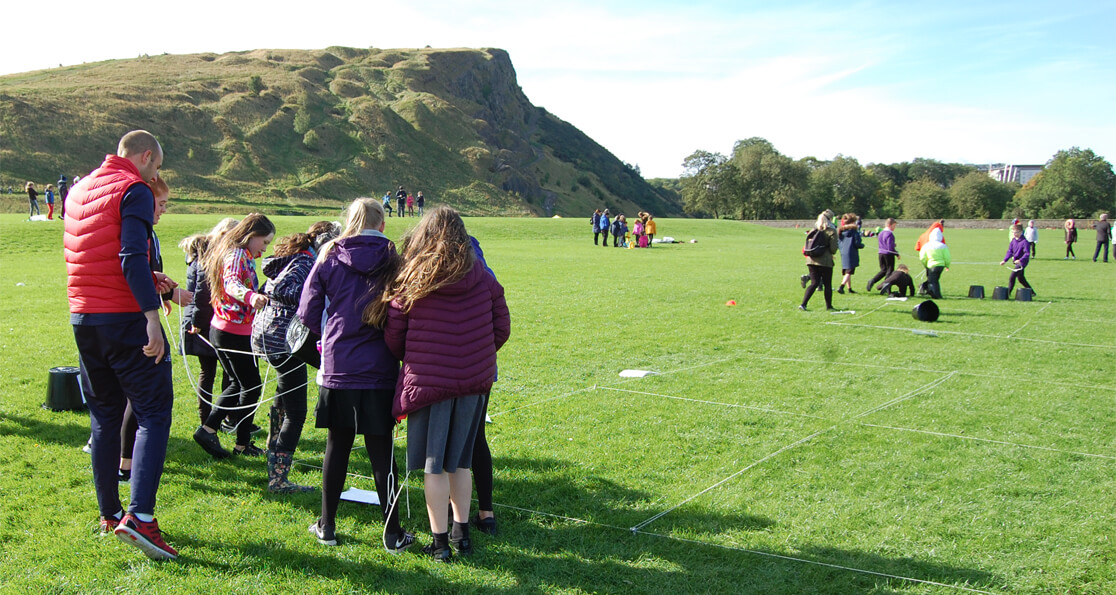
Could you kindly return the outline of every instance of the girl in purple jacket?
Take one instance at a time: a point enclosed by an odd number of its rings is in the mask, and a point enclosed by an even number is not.
[[[1008,295],[1010,296],[1017,279],[1024,288],[1031,289],[1032,295],[1036,295],[1026,279],[1024,273],[1025,268],[1029,262],[1030,252],[1030,243],[1023,236],[1023,229],[1021,225],[1017,224],[1012,226],[1012,233],[1013,237],[1001,265],[1010,262],[1014,265],[1009,277]]]
[[[349,206],[345,227],[338,239],[323,245],[303,288],[297,313],[300,320],[321,338],[321,384],[316,412],[316,427],[328,429],[323,471],[321,516],[308,529],[323,545],[336,545],[335,519],[348,468],[349,457],[356,435],[363,435],[385,521],[383,540],[385,548],[394,554],[413,545],[414,536],[400,526],[394,490],[396,484],[392,434],[395,421],[391,410],[399,363],[384,343],[382,331],[363,322],[362,314],[367,305],[377,299],[385,285],[393,279],[399,263],[394,244],[384,236],[384,209],[378,201],[368,198],[358,198]]]
[[[439,562],[451,559],[451,546],[461,555],[470,553],[469,510],[472,487],[471,469],[474,441],[484,417],[484,395],[490,391],[496,371],[496,353],[510,335],[510,318],[502,287],[477,258],[461,217],[452,208],[440,207],[428,213],[404,240],[403,265],[389,288],[369,310],[367,320],[384,328],[385,343],[403,364],[396,387],[393,414],[408,419],[408,470],[423,470],[425,496],[433,542],[422,550]],[[447,509],[451,503],[453,520],[450,528]]]

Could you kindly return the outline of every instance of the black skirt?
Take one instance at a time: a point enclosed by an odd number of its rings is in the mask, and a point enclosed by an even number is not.
[[[315,427],[330,429],[336,428],[340,429],[345,428],[355,429],[356,433],[362,435],[391,435],[395,422],[392,413],[393,389],[332,389],[321,386],[315,413],[316,418]]]

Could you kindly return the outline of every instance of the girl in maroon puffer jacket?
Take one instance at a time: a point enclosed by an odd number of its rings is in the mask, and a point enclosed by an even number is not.
[[[510,318],[502,287],[475,256],[472,243],[456,210],[442,206],[428,213],[404,240],[403,264],[393,283],[378,301],[369,306],[367,321],[384,329],[384,339],[389,349],[403,361],[396,387],[393,414],[408,417],[408,470],[424,470],[424,492],[434,542],[422,550],[442,562],[452,557],[450,545],[461,555],[471,552],[468,521],[472,484],[470,469],[474,442],[483,417],[483,396],[490,390],[496,370],[496,353],[510,335]],[[447,518],[447,504],[452,504],[453,517],[452,529]]]

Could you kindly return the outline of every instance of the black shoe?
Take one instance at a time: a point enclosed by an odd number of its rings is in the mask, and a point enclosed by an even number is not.
[[[333,526],[322,526],[320,517],[308,528],[309,532],[316,537],[319,543],[329,546],[336,546],[337,542]]]
[[[421,551],[424,554],[432,557],[435,562],[448,563],[452,560],[452,550],[448,547],[435,547],[433,543],[423,547]]]
[[[404,551],[414,544],[416,540],[414,534],[403,530],[401,534],[397,535],[387,535],[385,542],[385,549],[392,554],[396,554]]]
[[[497,523],[495,518],[491,517],[482,519],[478,514],[471,519],[472,526],[483,533],[494,537],[497,533]]]
[[[250,443],[242,449],[235,448],[231,451],[234,456],[254,457],[262,457],[265,455],[265,451],[257,447],[254,444]]]
[[[846,293],[845,292],[844,287],[843,285],[838,288],[837,293],[842,294]]]
[[[848,293],[853,294],[857,293],[850,287],[848,289]]]
[[[873,289],[873,284],[869,283],[867,286],[866,290],[867,292],[871,292]]]
[[[118,482],[123,483],[129,483],[131,476],[131,470],[118,469]]]
[[[216,434],[207,432],[204,428],[200,427],[194,433],[193,438],[205,451],[216,459],[224,459],[230,456],[229,452],[222,447]]]

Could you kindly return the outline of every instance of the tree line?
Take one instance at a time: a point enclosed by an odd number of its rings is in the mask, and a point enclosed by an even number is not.
[[[699,150],[686,158],[679,184],[686,213],[717,218],[758,219],[786,219],[811,218],[826,208],[873,218],[889,217],[915,219],[938,218],[1087,218],[1112,211],[1116,198],[1116,175],[1111,164],[1090,149],[1071,148],[1057,152],[1040,172],[1024,185],[1000,182],[971,165],[917,158],[910,162],[862,165],[854,158],[840,155],[826,162],[810,156],[796,161],[778,152],[768,140],[756,137],[735,142],[731,156]]]

